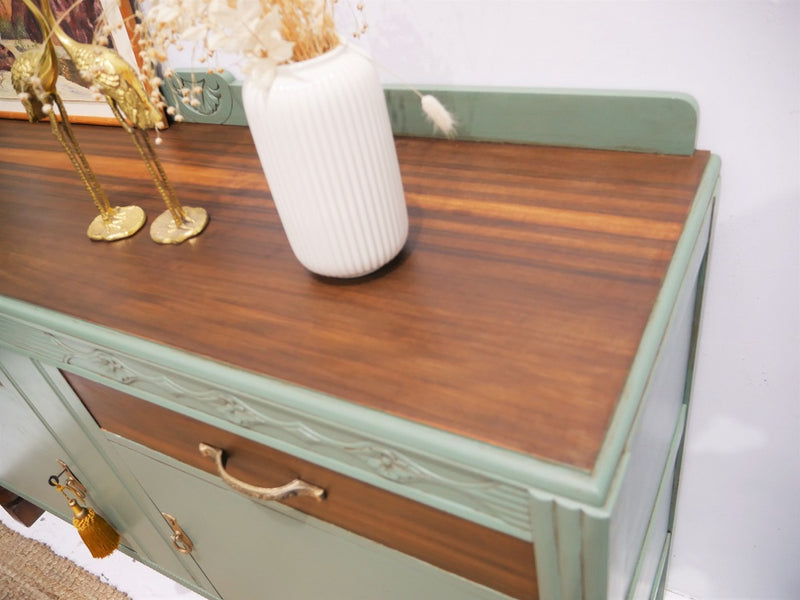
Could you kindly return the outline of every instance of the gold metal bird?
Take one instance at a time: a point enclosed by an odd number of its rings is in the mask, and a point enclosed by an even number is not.
[[[125,131],[129,133],[168,209],[151,224],[151,238],[156,242],[177,244],[202,232],[209,220],[205,209],[198,207],[183,207],[178,200],[147,134],[148,129],[159,128],[164,125],[164,115],[151,101],[135,70],[115,50],[97,45],[80,43],[70,37],[60,26],[53,13],[48,0],[41,0],[43,14],[52,32],[70,57],[83,78],[103,95]]]
[[[116,207],[112,208],[103,189],[97,180],[73,133],[64,104],[56,89],[58,74],[57,58],[49,27],[42,15],[29,0],[23,0],[35,17],[41,29],[44,40],[40,46],[24,52],[16,59],[11,68],[12,85],[19,95],[30,122],[34,123],[49,118],[52,132],[61,144],[91,196],[100,213],[89,226],[87,234],[91,239],[109,241],[126,238],[137,232],[144,224],[146,219],[144,211],[137,206]],[[55,107],[59,110],[56,116]]]

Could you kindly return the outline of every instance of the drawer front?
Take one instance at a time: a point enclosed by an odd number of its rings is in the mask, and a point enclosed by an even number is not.
[[[235,493],[207,474],[140,447],[134,447],[124,439],[115,447],[119,456],[149,493],[158,510],[171,514],[192,543],[191,556],[209,579],[220,597],[226,600],[269,597],[291,600],[306,600],[310,598],[330,598],[354,600],[406,600],[410,598],[434,598],[460,600],[504,600],[507,596],[345,531],[291,509],[263,505]]]
[[[298,478],[325,489],[326,497],[321,501],[306,497],[296,497],[283,501],[287,506],[419,559],[425,562],[515,598],[538,598],[533,549],[531,543],[486,528],[301,460],[253,441],[66,372],[66,377],[93,417],[102,428],[187,464],[212,474],[217,474],[214,463],[199,453],[198,446],[202,442],[225,450],[227,457],[226,469],[236,478],[261,487],[279,486]]]

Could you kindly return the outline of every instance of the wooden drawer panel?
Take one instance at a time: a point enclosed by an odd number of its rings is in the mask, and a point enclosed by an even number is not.
[[[538,599],[533,547],[531,543],[486,528],[301,460],[263,445],[72,374],[65,371],[64,375],[100,427],[210,473],[216,473],[213,463],[200,455],[197,449],[200,441],[226,450],[228,470],[233,476],[256,485],[267,487],[281,485],[296,477],[324,488],[328,496],[321,502],[301,497],[284,501],[291,507],[515,598]]]

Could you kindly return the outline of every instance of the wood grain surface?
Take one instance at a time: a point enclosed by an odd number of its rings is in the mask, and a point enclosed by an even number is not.
[[[157,150],[183,204],[206,207],[212,220],[202,236],[175,248],[153,244],[146,229],[132,239],[111,243],[90,242],[84,232],[96,213],[89,197],[46,125],[0,120],[0,293],[103,325],[478,440],[587,470],[592,468],[708,158],[703,150],[689,157],[409,138],[396,140],[411,222],[409,242],[396,261],[376,275],[354,281],[331,281],[312,276],[293,258],[277,217],[247,129],[208,125],[172,126]],[[117,128],[78,126],[75,132],[114,205],[140,204],[151,221],[164,209],[128,136]]]
[[[99,425],[105,429],[217,476],[214,463],[199,454],[198,445],[203,442],[226,451],[226,470],[235,477],[260,487],[275,487],[299,478],[327,490],[323,501],[300,497],[283,501],[289,506],[451,572],[519,599],[534,599],[538,597],[533,545],[529,542],[503,534],[338,474],[249,440],[66,372],[65,376]]]
[[[44,510],[12,492],[0,486],[0,508],[4,509],[13,519],[27,527],[32,526],[44,512]]]

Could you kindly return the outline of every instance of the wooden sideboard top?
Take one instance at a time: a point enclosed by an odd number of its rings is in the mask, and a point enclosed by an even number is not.
[[[0,294],[478,440],[584,469],[592,468],[708,159],[704,150],[688,157],[605,151],[405,138],[396,140],[411,222],[409,244],[398,259],[375,276],[353,281],[329,281],[310,275],[294,258],[282,231],[247,128],[189,124],[171,127],[157,151],[183,205],[206,207],[212,221],[202,236],[176,247],[152,243],[146,228],[164,208],[128,136],[116,127],[76,126],[76,134],[113,205],[140,204],[148,214],[148,225],[132,239],[109,243],[90,242],[84,232],[96,213],[90,198],[46,124],[0,120]]]

